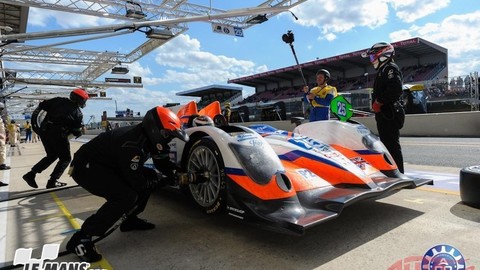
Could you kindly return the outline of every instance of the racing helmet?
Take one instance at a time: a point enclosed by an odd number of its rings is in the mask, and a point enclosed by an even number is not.
[[[325,78],[325,82],[327,82],[330,78],[331,76],[329,71],[325,69],[321,69],[317,71],[316,76],[320,75],[318,74],[323,74]]]
[[[391,60],[395,54],[395,52],[394,48],[390,43],[384,42],[380,42],[375,44],[370,48],[370,49],[363,53],[362,52],[362,57],[367,58],[365,57],[369,57],[370,61],[376,70],[380,67],[385,63]]]
[[[160,151],[174,138],[178,138],[186,142],[189,140],[189,137],[182,128],[181,122],[177,115],[170,110],[161,106],[157,106],[149,110],[145,115],[142,121],[142,127],[148,139],[152,145],[155,150]]]
[[[70,100],[77,104],[80,108],[84,108],[86,106],[86,102],[89,97],[87,92],[83,89],[79,88],[77,88],[70,93]]]
[[[209,116],[201,115],[199,116],[197,116],[193,121],[192,125],[193,127],[204,126],[214,126],[214,122],[213,121]]]

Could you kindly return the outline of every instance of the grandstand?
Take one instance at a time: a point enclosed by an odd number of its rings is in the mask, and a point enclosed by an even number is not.
[[[299,64],[310,88],[316,85],[315,75],[317,71],[322,68],[329,70],[332,77],[329,83],[337,88],[339,92],[348,96],[356,109],[368,110],[370,106],[369,94],[373,84],[376,72],[367,59],[361,57],[361,53],[368,49],[361,50]],[[248,86],[255,88],[255,94],[246,98],[237,105],[246,105],[254,108],[258,103],[284,101],[289,112],[286,117],[302,114],[301,105],[289,105],[301,102],[303,83],[297,64],[289,67],[229,80],[228,82]],[[396,62],[402,69],[405,83],[419,83],[436,78],[448,78],[448,53],[447,49],[418,37],[392,43],[396,51]]]
[[[242,98],[238,93],[229,95],[224,89],[225,85],[218,89],[211,86],[182,92],[182,95],[197,96],[202,97],[202,102],[208,103],[215,96],[221,103],[228,100],[224,98],[217,98],[227,96],[233,107],[233,121],[280,120],[286,120],[291,117],[304,115],[304,109],[301,101],[302,97],[303,80],[296,65],[252,75],[229,80],[228,83],[238,84],[255,88],[255,94]],[[429,112],[460,110],[470,110],[470,106],[464,101],[471,96],[472,77],[467,75],[463,78],[448,78],[448,53],[447,49],[418,37],[392,43],[396,51],[395,61],[400,66],[404,76],[404,83],[413,84],[424,84],[428,98]],[[315,77],[317,70],[323,68],[329,70],[332,76],[329,84],[334,86],[351,101],[354,108],[360,110],[370,110],[370,95],[376,72],[367,59],[361,57],[361,53],[368,49],[365,49],[299,64],[310,88],[316,85]]]
[[[197,103],[198,108],[202,108],[212,102],[218,100],[222,104],[225,102],[237,102],[242,99],[242,87],[229,86],[221,85],[212,85],[179,92],[175,95],[180,96],[184,96],[199,97],[200,99]]]

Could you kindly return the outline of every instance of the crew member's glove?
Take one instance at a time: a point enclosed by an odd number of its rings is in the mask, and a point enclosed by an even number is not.
[[[76,130],[72,131],[72,133],[75,137],[76,139],[80,137],[81,135],[82,137],[82,133],[81,130]]]
[[[146,188],[148,189],[152,189],[160,182],[160,178],[159,175],[156,170],[150,168],[144,167],[142,173],[146,180]]]
[[[373,104],[372,105],[372,109],[375,113],[379,113],[381,110],[382,105],[383,107],[383,103],[378,102],[378,100],[375,100]]]

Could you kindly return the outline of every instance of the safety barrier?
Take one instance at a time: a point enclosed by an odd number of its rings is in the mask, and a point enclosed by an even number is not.
[[[401,131],[401,136],[443,137],[480,137],[480,114],[479,110],[474,112],[437,113],[423,114],[406,115],[405,124]],[[363,124],[376,134],[378,134],[374,117],[355,117],[351,119]],[[279,129],[291,131],[295,128],[295,124],[290,121],[270,121],[261,123],[268,124]],[[246,126],[253,124],[259,124],[262,122],[247,122],[239,124]]]
[[[480,137],[480,114],[479,110],[474,112],[437,113],[407,115],[404,126],[401,131],[401,136],[443,137]],[[246,126],[254,124],[268,124],[278,129],[292,131],[296,125],[289,120],[287,121],[250,122],[240,123],[234,123]],[[376,123],[374,117],[355,117],[351,119],[361,123],[377,134]],[[87,130],[85,134],[96,135],[104,130]]]

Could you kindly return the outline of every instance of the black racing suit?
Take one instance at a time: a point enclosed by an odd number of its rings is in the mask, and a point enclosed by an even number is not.
[[[380,139],[389,151],[398,167],[399,171],[402,173],[404,172],[403,157],[400,142],[400,130],[403,126],[405,118],[405,113],[401,103],[400,104],[399,99],[402,94],[403,88],[402,84],[403,78],[402,74],[398,66],[392,60],[381,67],[380,68],[375,79],[372,96],[372,102],[378,101],[383,104],[379,113],[374,114]]]
[[[71,161],[70,146],[68,136],[72,134],[77,137],[81,135],[81,127],[83,119],[83,115],[80,109],[76,103],[67,98],[57,97],[41,102],[38,108],[47,112],[47,116],[42,123],[41,130],[39,135],[47,155],[31,168],[36,173],[40,173],[51,165],[57,158],[59,159],[51,175],[51,179],[59,179]]]
[[[81,147],[75,154],[72,162],[73,170],[72,177],[77,183],[91,193],[106,199],[106,201],[95,214],[86,219],[81,228],[84,233],[91,236],[101,236],[125,214],[135,216],[144,211],[150,195],[149,180],[153,169],[144,167],[144,163],[150,156],[148,149],[150,145],[140,124],[133,126],[121,127],[102,133]],[[163,145],[163,151],[153,159],[155,167],[165,175],[172,178],[175,168],[175,164],[169,161],[168,155],[169,151],[168,145]]]

